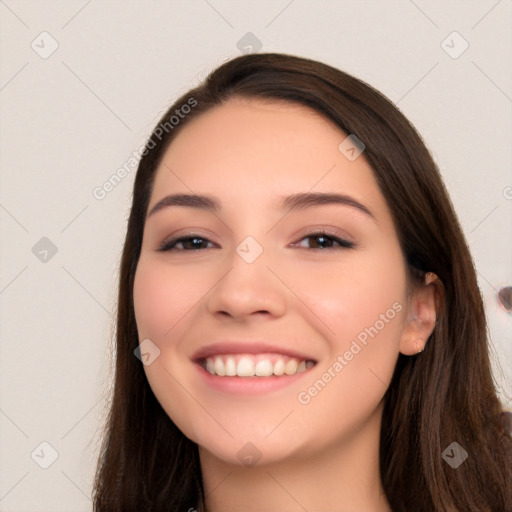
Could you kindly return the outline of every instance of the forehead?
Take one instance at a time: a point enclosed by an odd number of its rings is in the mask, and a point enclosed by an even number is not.
[[[310,191],[350,193],[355,198],[386,210],[386,205],[375,180],[370,166],[363,155],[350,162],[338,147],[349,136],[332,122],[317,112],[300,104],[287,102],[236,98],[212,109],[194,119],[182,129],[167,149],[157,170],[150,207],[164,195],[177,192],[210,194],[218,197],[229,205],[242,201],[246,204],[257,203],[261,208],[262,202],[275,205],[275,197]]]

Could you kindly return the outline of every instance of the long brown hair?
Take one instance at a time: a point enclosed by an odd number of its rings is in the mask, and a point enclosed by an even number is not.
[[[295,102],[317,110],[347,134],[353,134],[366,145],[364,153],[390,210],[410,272],[421,280],[428,271],[436,273],[444,287],[435,328],[421,356],[399,356],[392,381],[385,396],[380,448],[380,472],[386,496],[394,511],[431,511],[497,512],[512,511],[512,441],[497,420],[502,408],[497,396],[491,370],[484,308],[471,255],[439,171],[420,136],[396,106],[368,84],[324,63],[285,54],[264,53],[243,55],[228,61],[212,72],[203,83],[182,95],[165,113],[148,140],[135,177],[133,198],[121,260],[115,345],[116,354],[114,387],[93,488],[95,512],[134,511],[186,511],[205,502],[197,445],[182,434],[161,407],[149,385],[140,360],[133,354],[139,343],[133,304],[134,276],[140,254],[145,218],[157,167],[174,136],[195,117],[233,97],[254,98]],[[442,459],[442,452],[455,441],[469,454],[467,460],[455,469]],[[177,109],[181,117],[169,121]]]

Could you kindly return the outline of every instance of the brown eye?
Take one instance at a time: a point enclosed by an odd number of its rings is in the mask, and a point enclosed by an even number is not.
[[[189,235],[172,238],[163,241],[158,250],[163,252],[168,251],[192,251],[204,249],[204,243],[212,243],[208,240],[200,236],[193,234],[187,234]],[[176,248],[177,244],[182,244],[183,248]]]
[[[350,249],[355,247],[355,243],[349,241],[334,235],[332,235],[322,232],[317,232],[308,234],[301,239],[301,241],[307,239],[314,240],[312,249],[318,249],[327,251],[341,249]],[[335,243],[334,247],[332,244]]]

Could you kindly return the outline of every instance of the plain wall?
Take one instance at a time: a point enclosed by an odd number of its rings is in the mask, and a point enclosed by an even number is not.
[[[510,408],[512,368],[511,318],[496,302],[496,289],[512,282],[512,111],[512,63],[511,1],[361,1],[229,1],[225,0],[117,1],[0,1],[2,38],[0,75],[1,195],[0,201],[1,251],[0,301],[1,317],[0,511],[92,511],[90,496],[102,419],[111,372],[108,356],[117,289],[117,271],[129,210],[135,169],[126,162],[145,141],[158,118],[174,100],[225,59],[239,55],[238,42],[250,31],[262,42],[259,51],[288,53],[320,60],[365,80],[393,100],[419,130],[440,168],[471,249],[487,311],[490,337],[504,373],[496,369],[496,377],[503,387],[502,399]],[[92,193],[126,163],[130,171],[102,200]],[[47,470],[39,465],[51,462],[52,446],[59,456]]]

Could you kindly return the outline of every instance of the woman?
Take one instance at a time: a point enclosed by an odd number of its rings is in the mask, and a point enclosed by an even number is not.
[[[179,98],[161,119],[144,148],[135,180],[132,205],[122,257],[117,325],[115,387],[94,488],[95,511],[272,511],[276,510],[363,511],[512,511],[511,476],[511,440],[499,420],[501,408],[492,379],[483,306],[470,253],[439,172],[418,133],[392,103],[369,85],[323,63],[284,54],[251,54],[238,57],[215,69],[203,84]]]

